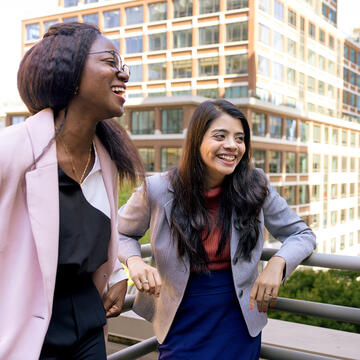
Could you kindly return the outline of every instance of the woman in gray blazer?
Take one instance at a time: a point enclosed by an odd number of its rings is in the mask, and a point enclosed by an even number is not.
[[[183,153],[178,167],[168,172],[148,177],[143,185],[135,191],[127,203],[119,212],[120,258],[129,267],[130,275],[139,291],[134,304],[134,311],[152,323],[159,342],[159,360],[192,359],[217,359],[224,355],[228,360],[259,359],[261,340],[261,331],[267,322],[266,311],[276,300],[281,282],[285,280],[301,261],[312,253],[315,246],[315,237],[312,231],[288,206],[269,183],[264,173],[251,165],[250,130],[247,120],[238,108],[226,100],[209,100],[200,104],[194,113],[189,125]],[[264,227],[282,242],[282,246],[269,261],[259,276],[257,269],[264,243]],[[153,251],[153,266],[147,265],[141,258],[139,240],[144,234],[150,228],[150,240]]]

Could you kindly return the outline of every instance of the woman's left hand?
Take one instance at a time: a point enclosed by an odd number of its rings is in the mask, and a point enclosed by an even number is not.
[[[106,294],[104,302],[104,307],[106,311],[106,316],[107,318],[114,317],[118,316],[121,312],[121,311],[124,301],[127,289],[127,280],[122,280],[113,285]]]
[[[252,289],[250,293],[250,309],[253,310],[255,301],[257,302],[257,307],[259,312],[266,312],[268,308],[271,299],[270,307],[274,306],[277,298],[283,275],[283,271],[285,266],[285,260],[281,257],[277,256],[273,256],[268,262],[265,268],[256,280]]]

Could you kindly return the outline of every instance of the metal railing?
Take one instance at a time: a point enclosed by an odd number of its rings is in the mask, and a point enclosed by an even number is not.
[[[360,309],[356,308],[315,302],[291,299],[279,297],[275,305],[272,310],[282,311],[311,316],[322,317],[329,319],[357,324],[360,324]],[[335,255],[314,253],[302,262],[302,265],[343,270],[360,271],[360,257],[353,256]],[[264,359],[273,360],[332,360],[337,359],[305,352],[292,350],[269,345],[262,344],[260,356]],[[107,360],[133,360],[157,350],[157,342],[156,337],[152,337],[108,356]],[[261,260],[267,261],[276,253],[277,249],[264,248],[262,253]],[[130,310],[135,299],[135,295],[128,295],[125,300],[122,312]],[[143,258],[152,256],[151,244],[146,244],[141,246],[141,254]]]

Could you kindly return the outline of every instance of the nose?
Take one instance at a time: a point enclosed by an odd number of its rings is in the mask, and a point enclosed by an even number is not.
[[[117,78],[125,83],[129,81],[129,73],[128,75],[125,71],[121,70],[118,70],[116,73]]]
[[[226,140],[226,141],[223,146],[224,146],[225,150],[226,149],[236,150],[238,145],[237,145],[236,141],[232,137],[228,137]]]

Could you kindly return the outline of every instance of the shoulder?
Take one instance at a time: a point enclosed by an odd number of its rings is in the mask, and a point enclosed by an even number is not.
[[[146,192],[148,193],[148,197],[152,200],[163,202],[169,200],[172,196],[171,197],[169,174],[167,171],[162,173],[158,173],[154,175],[150,176],[146,178]]]

